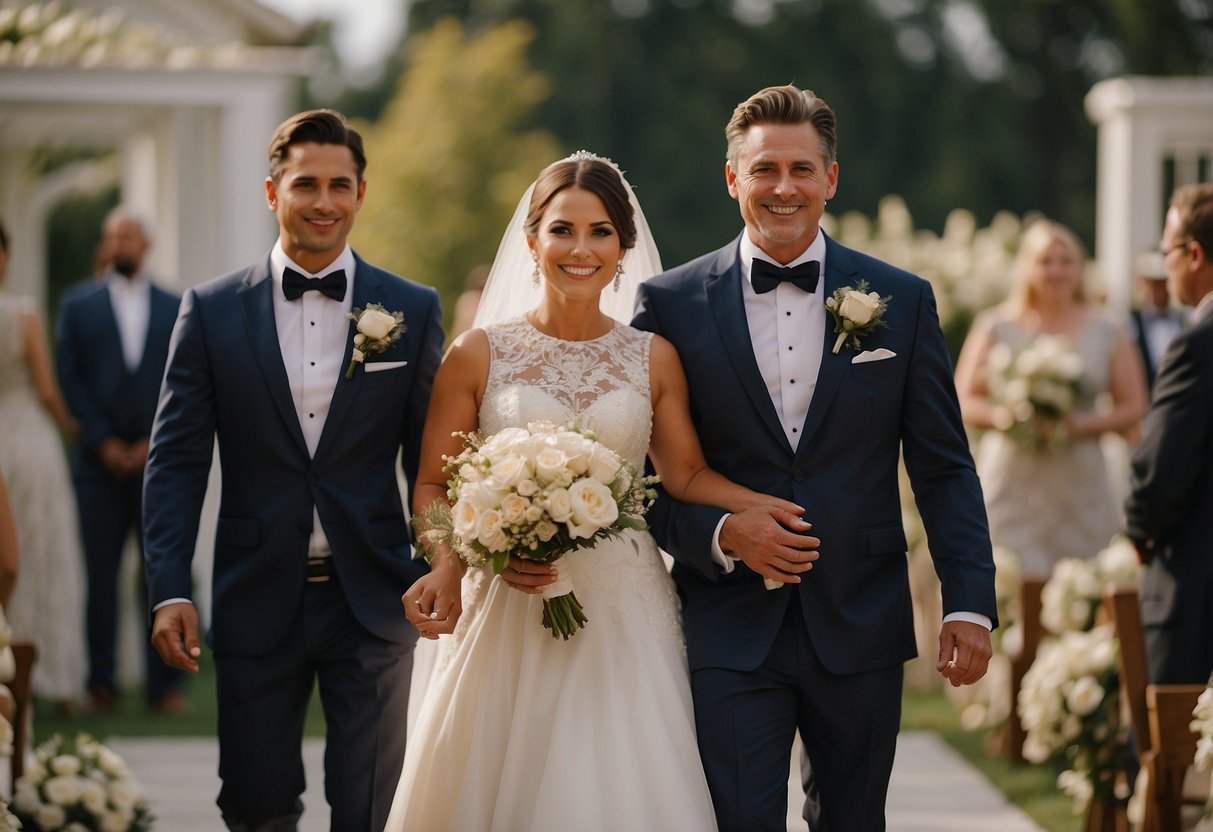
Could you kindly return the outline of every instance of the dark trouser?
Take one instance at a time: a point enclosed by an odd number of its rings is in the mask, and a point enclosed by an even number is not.
[[[786,830],[788,777],[794,732],[799,730],[812,768],[814,792],[805,803],[804,815],[813,832],[880,832],[885,829],[884,808],[899,726],[903,666],[841,677],[823,669],[808,637],[798,600],[793,599],[768,657],[755,671],[743,672],[711,668],[694,671],[692,681],[699,745],[721,832],[757,832],[761,830]]]
[[[138,542],[142,561],[141,478],[121,482],[99,473],[76,478],[79,518],[87,572],[87,639],[89,658],[88,685],[110,691],[116,690],[115,675],[118,605],[118,579],[127,538],[133,532]],[[157,702],[164,694],[180,687],[183,671],[165,665],[149,640],[145,639],[146,697],[149,702]],[[147,621],[147,598],[142,562],[139,567],[141,608]]]
[[[369,633],[356,620],[337,580],[308,585],[289,636],[269,654],[253,657],[215,654],[222,787],[217,803],[230,830],[293,830],[301,813],[305,780],[301,749],[308,702],[317,679],[326,722],[325,787],[333,832],[382,832],[400,774],[404,754],[408,695],[412,669],[413,645],[387,642]]]

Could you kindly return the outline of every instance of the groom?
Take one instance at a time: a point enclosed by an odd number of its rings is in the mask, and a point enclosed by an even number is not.
[[[154,615],[152,640],[166,663],[193,671],[199,669],[198,615],[190,598],[190,565],[214,442],[218,438],[223,486],[215,544],[210,644],[215,661],[222,788],[217,801],[229,830],[295,830],[305,779],[300,748],[308,702],[317,680],[326,721],[325,789],[335,831],[377,832],[383,828],[401,769],[405,739],[405,718],[416,632],[401,614],[399,597],[426,566],[413,558],[396,472],[398,455],[410,489],[416,476],[422,427],[443,341],[436,293],[372,266],[353,253],[346,240],[365,194],[362,138],[332,110],[297,113],[278,128],[270,143],[266,197],[279,225],[278,242],[259,262],[188,291],[182,301],[152,437],[144,494],[146,566]],[[384,349],[351,364],[356,326],[346,316],[371,304],[404,315]]]
[[[657,540],[676,560],[701,753],[721,830],[784,830],[790,751],[796,730],[804,741],[814,778],[803,814],[814,832],[864,832],[885,829],[884,807],[899,723],[903,663],[916,654],[898,480],[899,450],[904,457],[944,595],[938,669],[954,686],[975,682],[986,672],[995,609],[992,556],[980,486],[970,456],[930,287],[925,281],[837,244],[820,231],[819,220],[837,185],[835,114],[813,93],[786,86],[764,89],[737,107],[727,128],[727,190],[739,204],[746,231],[729,244],[641,285],[634,324],[673,341],[685,366],[696,427],[708,462],[716,471],[748,487],[795,501],[806,509],[803,524],[767,508],[728,515],[718,509],[660,499],[650,517]],[[825,299],[861,284],[889,301],[878,326],[839,348]],[[862,323],[867,309],[855,298],[843,311],[853,323]]]

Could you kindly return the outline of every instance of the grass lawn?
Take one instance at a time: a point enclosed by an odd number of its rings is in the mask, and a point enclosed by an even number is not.
[[[909,691],[903,700],[903,729],[935,731],[984,774],[1014,803],[1021,807],[1048,832],[1081,832],[1081,818],[1072,814],[1070,799],[1060,793],[1055,784],[1058,768],[1051,766],[1012,765],[1006,758],[988,756],[984,748],[985,736],[982,732],[970,732],[961,728],[956,708],[938,691]],[[216,717],[213,667],[204,648],[200,672],[189,678],[184,692],[189,704],[189,712],[183,716],[171,717],[149,713],[138,693],[123,693],[114,713],[103,715],[81,714],[71,720],[57,715],[49,702],[36,702],[35,739],[47,737],[57,732],[69,734],[79,731],[87,732],[101,740],[111,736],[214,736]],[[308,736],[324,736],[324,726],[318,695],[313,695],[306,730]]]

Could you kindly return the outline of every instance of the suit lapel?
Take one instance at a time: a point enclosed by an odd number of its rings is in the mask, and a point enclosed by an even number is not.
[[[767,428],[787,450],[792,450],[774,407],[755,358],[742,295],[741,283],[742,277],[736,254],[737,246],[736,241],[730,248],[723,251],[705,285],[705,290],[726,351],[742,387],[750,398]]]
[[[333,442],[361,387],[365,373],[364,367],[356,365],[352,379],[346,379],[343,375],[352,355],[353,337],[356,331],[354,321],[350,321],[340,368],[340,375],[337,380],[330,406],[316,451],[315,458],[319,458]],[[363,261],[355,255],[356,266],[352,284],[352,308],[365,309],[368,303],[382,303],[382,278]]]
[[[102,348],[109,351],[116,359],[114,366],[120,368],[120,374],[124,376],[131,374],[126,364],[125,355],[118,326],[116,315],[111,298],[108,286],[103,281],[96,296],[97,320],[103,322],[105,342]]]
[[[270,278],[268,256],[251,269],[245,283],[237,292],[252,351],[265,379],[267,389],[290,433],[303,453],[307,456],[307,449],[290,389],[288,378],[283,360],[274,317],[272,295],[274,283]]]
[[[852,351],[845,347],[841,348],[838,354],[831,353],[836,336],[833,331],[833,320],[823,305],[821,313],[827,317],[822,348],[822,359],[816,385],[805,420],[797,450],[797,455],[811,446],[814,432],[819,428],[852,358]],[[846,250],[827,237],[826,269],[824,277],[823,298],[828,298],[839,288],[846,285],[855,285],[855,270]]]

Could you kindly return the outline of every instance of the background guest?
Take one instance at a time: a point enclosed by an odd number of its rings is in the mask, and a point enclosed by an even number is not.
[[[1011,296],[1004,304],[978,317],[958,359],[956,377],[963,415],[968,426],[986,430],[978,442],[976,461],[984,492],[993,542],[1013,550],[1021,561],[1023,577],[1047,577],[1058,560],[1067,557],[1090,557],[1106,546],[1121,524],[1099,440],[1104,433],[1125,431],[1137,424],[1146,406],[1146,386],[1139,356],[1123,330],[1090,303],[1083,281],[1086,251],[1074,233],[1058,223],[1041,219],[1024,233],[1017,259]],[[1082,359],[1083,374],[1074,406],[1062,420],[1039,423],[1041,445],[1019,440],[1007,432],[1014,422],[1007,403],[991,396],[992,354],[997,344],[1014,356],[1044,335],[1063,336]]]
[[[1209,625],[1209,610],[1213,600],[1213,558],[1209,557],[1213,528],[1213,397],[1213,184],[1184,186],[1174,193],[1166,218],[1160,248],[1173,292],[1183,304],[1195,307],[1190,328],[1178,334],[1163,357],[1141,440],[1132,457],[1131,492],[1126,504],[1127,532],[1148,565],[1141,590],[1142,617],[1151,682],[1206,684],[1213,669],[1213,629]]]
[[[116,207],[105,219],[102,246],[110,265],[102,280],[87,280],[69,290],[62,300],[56,338],[59,380],[71,410],[83,425],[73,469],[87,569],[88,678],[89,708],[100,711],[112,710],[116,697],[115,669],[118,578],[123,551],[131,532],[140,540],[142,481],[150,433],[180,298],[152,284],[142,265],[151,243],[143,223],[126,209]],[[147,648],[146,695],[152,708],[169,713],[181,712],[185,704],[179,692],[180,671],[164,666],[149,644]]]
[[[1184,314],[1172,305],[1166,270],[1161,254],[1155,251],[1140,255],[1135,261],[1134,275],[1137,298],[1137,306],[1129,312],[1132,333],[1141,354],[1149,387],[1153,388],[1160,360],[1171,341],[1184,328]]]
[[[17,580],[19,569],[19,541],[15,519],[13,515],[7,486],[2,468],[0,470],[0,610],[8,607]]]
[[[68,470],[58,429],[73,439],[79,428],[67,410],[54,379],[44,328],[31,298],[0,294],[0,435],[0,468],[6,476],[15,534],[21,543],[24,565],[21,591],[10,600],[1,596],[14,636],[34,640],[41,652],[32,682],[36,693],[56,702],[59,710],[70,713],[83,692],[84,629],[83,624],[83,570],[76,519],[71,504]],[[5,281],[11,241],[0,224],[0,287]],[[5,565],[0,563],[0,590],[12,584]]]

